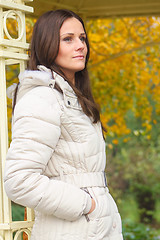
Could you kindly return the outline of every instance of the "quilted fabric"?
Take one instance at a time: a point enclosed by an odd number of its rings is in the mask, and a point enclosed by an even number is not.
[[[12,140],[7,156],[5,171],[4,183],[7,195],[15,202],[35,209],[35,223],[32,232],[32,240],[94,240],[122,240],[121,225],[121,221],[116,204],[109,193],[104,176],[104,171],[106,162],[105,147],[100,123],[93,124],[91,119],[83,113],[82,109],[73,90],[67,82],[61,77],[55,73],[53,80],[50,70],[40,65],[38,71],[26,71],[19,76],[20,82],[15,110],[13,119]],[[92,213],[87,215],[91,207],[91,198],[95,198],[96,208]],[[59,85],[62,90],[63,94],[54,89],[55,82]]]

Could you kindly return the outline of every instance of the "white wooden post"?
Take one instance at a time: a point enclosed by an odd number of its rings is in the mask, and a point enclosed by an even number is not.
[[[33,13],[33,8],[25,5],[26,2],[30,2],[33,0],[0,0],[0,240],[13,240],[13,232],[15,232],[14,240],[19,239],[22,231],[26,232],[30,239],[30,230],[33,224],[33,215],[30,209],[27,210],[28,215],[27,217],[27,221],[15,222],[12,221],[11,206],[11,202],[7,197],[4,190],[3,183],[3,174],[5,161],[6,157],[6,153],[8,148],[8,136],[7,113],[7,109],[6,86],[6,65],[15,64],[20,64],[20,70],[22,71],[25,69],[26,61],[28,58],[26,51],[29,46],[26,42],[25,19],[25,13]],[[9,33],[7,28],[6,23],[7,18],[12,18],[17,20],[18,24],[18,38],[16,39],[12,38]],[[7,39],[3,38],[6,34]]]

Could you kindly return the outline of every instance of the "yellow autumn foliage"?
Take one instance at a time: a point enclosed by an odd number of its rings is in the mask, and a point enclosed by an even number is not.
[[[123,142],[126,142],[130,140],[131,129],[127,125],[127,112],[132,111],[135,118],[141,119],[142,127],[146,132],[148,141],[150,138],[150,133],[152,130],[152,124],[157,124],[157,118],[160,114],[160,66],[159,55],[160,49],[159,45],[160,41],[160,21],[158,17],[135,17],[131,18],[87,20],[86,24],[91,48],[90,56],[89,69],[93,91],[96,101],[100,104],[102,112],[101,117],[103,124],[107,129],[107,134],[113,138],[109,146],[112,148],[112,144],[118,144],[118,138],[124,136]],[[17,65],[8,68],[7,75],[7,86],[17,81],[17,77],[19,70]],[[31,38],[34,23],[36,22],[36,19],[28,19],[26,21],[26,25],[27,41],[29,42]],[[16,38],[17,34],[16,25],[16,21],[11,21],[7,23],[11,34]],[[8,101],[8,111],[9,121],[11,121],[11,103]]]
[[[156,116],[160,115],[160,69],[159,52],[160,22],[159,18],[151,17],[140,17],[138,18],[108,19],[88,21],[89,37],[91,44],[91,60],[89,66],[94,94],[98,102],[102,107],[103,116],[102,117],[103,124],[107,127],[108,134],[114,138],[116,143],[117,137],[124,136],[124,142],[126,142],[130,139],[128,135],[132,132],[127,126],[126,116],[128,111],[132,111],[136,117],[142,120],[142,126],[146,132],[152,132],[152,123],[158,120],[153,120]],[[154,108],[157,115],[154,117]],[[146,139],[150,139],[149,134],[148,134]]]

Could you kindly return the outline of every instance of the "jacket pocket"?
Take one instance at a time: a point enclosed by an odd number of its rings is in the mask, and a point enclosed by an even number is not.
[[[98,221],[99,223],[98,214],[98,204],[97,197],[96,197],[92,188],[85,188],[85,190],[90,196],[90,197],[94,199],[96,204],[95,209],[90,213],[85,216],[88,218],[89,225],[88,226],[88,231],[87,236],[88,234],[87,238],[88,240],[97,239]]]
[[[98,202],[96,197],[92,189],[93,188],[83,188],[83,190],[89,194],[92,199],[94,199],[95,203],[95,209],[90,213],[85,215],[87,221],[93,220],[96,219],[97,213],[96,215],[98,207]]]

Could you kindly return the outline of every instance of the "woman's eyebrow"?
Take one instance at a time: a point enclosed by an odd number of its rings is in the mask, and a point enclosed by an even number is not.
[[[60,36],[61,37],[65,35],[71,35],[72,36],[76,34],[73,33],[65,33]],[[86,34],[84,33],[80,33],[80,36],[85,35],[86,37]]]
[[[74,33],[65,33],[60,36],[67,35],[74,35]]]

